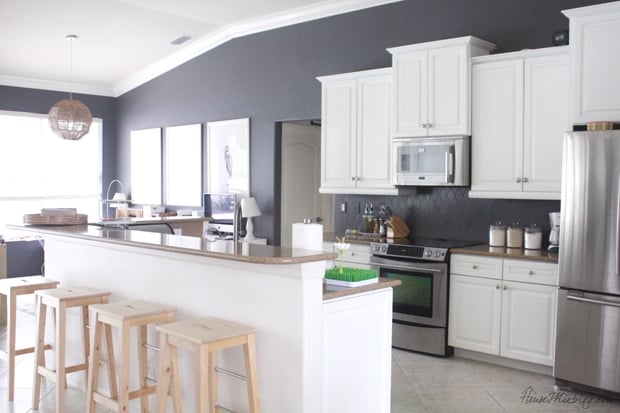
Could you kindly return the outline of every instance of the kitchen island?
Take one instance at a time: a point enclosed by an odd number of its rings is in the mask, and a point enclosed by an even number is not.
[[[11,228],[37,232],[45,238],[46,276],[59,280],[64,287],[83,285],[111,290],[113,301],[125,299],[142,299],[177,306],[177,320],[208,316],[215,316],[257,327],[257,360],[262,412],[284,413],[295,412],[390,412],[392,282],[381,282],[373,289],[363,289],[356,293],[338,294],[324,290],[323,279],[326,260],[336,259],[336,254],[330,253],[224,241],[210,242],[201,238],[87,226]],[[245,384],[223,374],[220,378],[220,404],[239,413],[248,411]],[[191,353],[180,352],[180,365],[182,394],[185,411],[194,411],[196,362]],[[244,373],[241,350],[233,349],[222,352],[220,365],[223,369]],[[151,366],[156,366],[157,353],[149,355]],[[155,333],[149,332],[149,342],[158,342]],[[80,336],[71,336],[70,340],[76,345]],[[68,380],[83,380],[78,374]],[[69,322],[78,322],[77,313]],[[131,405],[131,411],[137,411],[137,405]],[[70,324],[69,331],[78,331]]]

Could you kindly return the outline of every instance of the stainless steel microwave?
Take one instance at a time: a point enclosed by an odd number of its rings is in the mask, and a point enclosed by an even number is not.
[[[394,165],[393,184],[404,186],[469,186],[470,156],[470,136],[447,136],[445,137],[429,137],[399,138],[393,140]]]

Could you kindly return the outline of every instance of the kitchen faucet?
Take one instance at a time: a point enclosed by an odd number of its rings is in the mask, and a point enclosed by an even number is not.
[[[236,201],[235,204],[233,218],[233,242],[235,249],[238,242],[239,233],[242,216],[241,205],[240,201]]]

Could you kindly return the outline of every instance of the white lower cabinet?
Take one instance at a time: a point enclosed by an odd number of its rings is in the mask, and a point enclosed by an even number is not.
[[[546,365],[553,365],[556,314],[557,288],[557,264],[534,262],[523,260],[481,257],[454,254],[451,261],[449,326],[448,339],[450,346]],[[499,279],[496,272],[489,274],[488,267],[494,262],[496,268],[502,269]]]
[[[370,252],[369,245],[357,244],[352,244],[351,242],[349,249],[345,250],[343,254],[342,261],[343,266],[348,267],[355,268],[370,269]],[[324,242],[323,249],[327,252],[334,252],[338,253],[339,251],[335,249],[333,242]],[[333,261],[333,265],[339,265],[339,258]]]

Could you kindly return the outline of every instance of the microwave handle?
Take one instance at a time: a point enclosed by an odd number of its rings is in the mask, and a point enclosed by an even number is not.
[[[445,165],[446,183],[454,183],[455,157],[455,144],[451,144],[446,146],[445,157]]]

